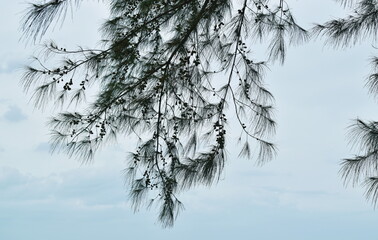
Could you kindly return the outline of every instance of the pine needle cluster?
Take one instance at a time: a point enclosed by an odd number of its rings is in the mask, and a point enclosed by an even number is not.
[[[361,184],[365,186],[366,190],[366,196],[375,206],[378,201],[378,122],[374,121],[364,121],[360,119],[356,119],[354,123],[350,126],[349,137],[352,147],[356,148],[359,153],[355,157],[344,159],[342,162],[340,172],[346,184],[350,183],[354,184]],[[345,47],[353,45],[370,38],[373,43],[377,40],[378,34],[378,1],[374,0],[339,0],[343,6],[351,10],[351,14],[344,18],[335,19],[322,24],[318,24],[313,30],[316,35],[325,36],[327,39],[327,43],[337,47]],[[370,60],[373,67],[373,73],[368,77],[366,85],[371,93],[375,95],[378,93],[378,58],[374,57]]]
[[[239,127],[242,146],[239,156],[254,157],[260,165],[275,156],[276,147],[270,140],[276,124],[272,116],[273,95],[265,88],[263,74],[268,61],[284,61],[287,45],[304,41],[307,37],[306,31],[297,25],[285,1],[251,0],[236,1],[226,0],[109,0],[110,16],[101,27],[103,49],[88,49],[80,48],[71,50],[59,47],[53,42],[45,45],[46,61],[51,61],[57,57],[62,59],[61,64],[51,67],[39,58],[25,72],[23,83],[26,90],[33,89],[33,98],[37,107],[42,107],[52,102],[60,106],[67,106],[75,102],[82,111],[62,112],[51,119],[52,142],[55,149],[65,151],[71,156],[75,156],[84,161],[92,159],[97,149],[109,140],[120,136],[134,136],[139,140],[135,150],[129,154],[129,162],[125,172],[129,181],[131,202],[136,211],[143,205],[159,207],[159,219],[163,226],[172,226],[177,215],[183,206],[177,197],[178,192],[200,185],[211,185],[219,179],[225,165],[227,139],[230,127],[235,132]],[[24,37],[37,41],[42,38],[51,25],[63,19],[68,7],[80,5],[80,0],[51,0],[43,3],[31,5],[24,19]],[[268,46],[267,61],[254,60],[251,52],[252,44],[259,40]],[[87,89],[94,85],[100,86],[94,102],[87,102],[85,97]],[[228,127],[230,113],[239,123]],[[250,145],[257,146],[258,152],[254,155]]]

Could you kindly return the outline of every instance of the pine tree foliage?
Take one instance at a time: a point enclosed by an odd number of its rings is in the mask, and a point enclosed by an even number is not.
[[[211,185],[219,179],[225,165],[226,153],[225,149],[229,114],[235,116],[239,124],[231,127],[233,131],[240,130],[240,141],[244,142],[239,156],[254,157],[260,165],[275,155],[275,146],[270,140],[276,124],[272,117],[273,96],[264,86],[263,75],[267,62],[252,59],[252,43],[260,41],[268,46],[267,61],[284,61],[287,45],[302,42],[307,38],[306,31],[297,25],[285,1],[251,0],[235,1],[223,0],[109,0],[110,17],[102,26],[102,49],[88,49],[80,48],[71,50],[59,47],[53,42],[46,44],[44,53],[48,58],[39,57],[25,72],[23,83],[26,90],[33,89],[33,98],[37,107],[42,107],[51,102],[64,107],[74,103],[79,107],[74,112],[61,112],[50,120],[54,149],[66,151],[71,156],[75,156],[84,161],[92,159],[97,149],[109,140],[121,136],[135,136],[138,140],[136,150],[129,155],[129,163],[125,171],[130,187],[130,197],[135,211],[142,206],[156,205],[159,209],[159,219],[163,226],[172,226],[177,215],[183,207],[177,196],[179,192],[200,185]],[[52,25],[63,19],[68,7],[80,5],[80,0],[52,0],[30,6],[24,18],[23,27],[25,38],[38,41]],[[95,85],[101,87],[93,103],[85,100],[87,89]],[[56,59],[62,59],[61,64],[49,67]],[[256,154],[250,144],[257,147]]]
[[[369,122],[358,119],[356,119],[354,124],[350,125],[349,137],[352,147],[355,147],[359,153],[352,158],[344,159],[340,171],[341,174],[346,183],[361,184],[366,187],[366,197],[371,200],[375,206],[378,200],[378,122],[373,121]],[[344,18],[329,21],[321,25],[317,25],[314,29],[314,34],[328,37],[326,42],[337,47],[344,47],[356,44],[371,37],[373,43],[377,40],[378,34],[378,1],[374,0],[340,0],[344,7],[351,9],[353,13]],[[370,93],[378,95],[378,58],[374,57],[370,60],[373,67],[373,73],[368,77],[366,86],[369,88]]]
[[[376,41],[378,30],[378,9],[377,5],[378,1],[372,0],[339,0],[344,6],[349,8],[354,11],[345,18],[341,18],[329,21],[324,24],[318,24],[314,29],[314,33],[320,35],[327,36],[328,38],[327,43],[332,44],[335,46],[346,46],[353,45],[366,38],[371,37]]]

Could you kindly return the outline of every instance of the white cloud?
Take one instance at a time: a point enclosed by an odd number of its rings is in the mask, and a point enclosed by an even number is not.
[[[22,111],[19,107],[15,106],[9,106],[7,111],[4,113],[3,117],[6,121],[18,123],[17,122],[23,121],[27,119],[27,117]]]
[[[38,177],[28,174],[22,173],[15,168],[3,167],[0,170],[0,184],[2,191],[2,196],[0,200],[0,205],[4,205],[35,206],[47,203],[55,205],[65,205],[66,207],[95,209],[107,207],[110,208],[117,208],[124,205],[127,200],[122,179],[122,175],[120,171],[111,171],[105,172],[89,168],[85,169],[83,168],[69,171],[58,174],[54,174],[44,177]]]

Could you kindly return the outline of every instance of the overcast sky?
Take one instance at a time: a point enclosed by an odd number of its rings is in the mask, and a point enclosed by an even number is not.
[[[277,159],[261,167],[257,167],[250,161],[237,158],[238,150],[231,141],[228,145],[229,156],[224,175],[219,183],[211,188],[200,188],[184,193],[181,197],[186,209],[179,217],[173,229],[162,229],[156,221],[156,213],[142,211],[136,214],[130,210],[122,173],[125,163],[126,152],[132,150],[132,145],[124,141],[100,151],[93,163],[85,165],[62,154],[49,154],[48,131],[45,123],[51,112],[48,107],[44,112],[35,110],[20,86],[21,67],[27,63],[36,47],[20,42],[19,21],[26,6],[22,0],[3,3],[0,13],[1,28],[0,63],[0,205],[0,239],[9,240],[28,239],[32,240],[135,239],[221,239],[288,239],[293,240],[314,239],[372,239],[377,236],[376,229],[378,214],[363,196],[364,188],[344,187],[338,174],[340,159],[353,155],[347,144],[346,132],[351,120],[357,117],[368,120],[378,120],[377,103],[364,86],[366,77],[370,73],[369,58],[376,54],[369,40],[349,49],[340,50],[324,47],[321,40],[290,48],[284,66],[272,65],[266,76],[267,85],[276,98],[276,117],[278,129],[275,139],[279,149]],[[57,27],[51,37],[57,41],[74,47],[78,45],[94,46],[99,40],[97,30],[102,18],[106,18],[106,8],[95,1],[89,1],[61,28]],[[290,0],[291,7],[299,23],[308,28],[314,24],[346,13],[332,0],[307,1],[303,0]]]

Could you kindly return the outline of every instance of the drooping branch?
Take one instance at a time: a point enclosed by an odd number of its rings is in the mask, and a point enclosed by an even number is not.
[[[53,143],[57,150],[62,150],[85,161],[90,160],[98,148],[118,135],[135,136],[138,140],[135,151],[130,154],[126,172],[129,183],[131,204],[136,211],[145,203],[147,207],[153,204],[159,205],[159,219],[163,226],[172,226],[182,204],[176,196],[182,191],[201,184],[209,186],[219,180],[226,162],[227,129],[236,127],[241,130],[241,139],[246,140],[241,151],[242,155],[257,159],[260,164],[274,158],[275,146],[270,140],[276,124],[272,118],[273,95],[264,87],[263,70],[267,62],[254,60],[251,52],[253,40],[270,42],[268,61],[284,60],[286,45],[306,39],[306,31],[297,25],[284,1],[272,3],[266,0],[243,0],[239,9],[234,10],[230,0],[179,0],[135,1],[113,0],[110,4],[110,17],[103,25],[103,49],[72,49],[61,48],[54,44],[47,46],[47,62],[37,57],[36,66],[30,67],[24,78],[24,86],[28,89],[37,86],[34,94],[37,105],[54,99],[64,107],[75,101],[80,111],[59,114],[50,121]],[[36,39],[44,34],[49,27],[72,1],[50,2],[34,7],[34,13],[27,14],[25,24],[36,28],[25,29],[25,36]],[[100,87],[96,97],[89,103],[84,100],[84,93],[92,86]],[[236,114],[239,125],[228,126],[227,114]],[[255,139],[258,145],[256,154],[250,150],[249,139]],[[48,62],[64,57],[62,65],[51,67]],[[37,14],[40,7],[41,13]]]

